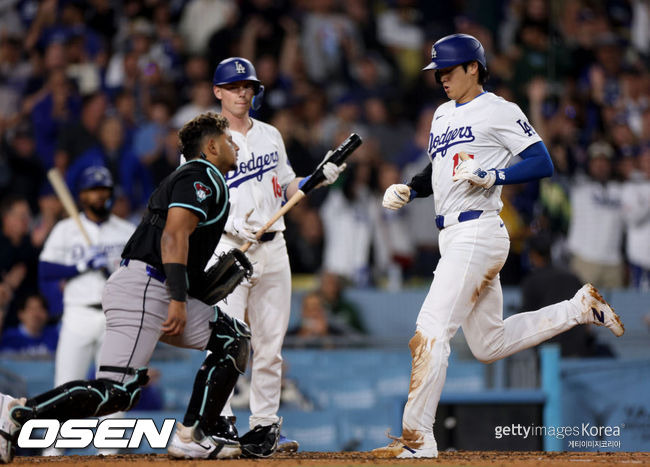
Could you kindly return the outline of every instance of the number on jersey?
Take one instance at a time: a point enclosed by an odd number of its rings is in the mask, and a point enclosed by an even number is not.
[[[530,125],[527,121],[523,121],[520,119],[521,120],[517,120],[517,122],[527,136],[531,136],[535,134],[536,134],[532,127]]]
[[[277,176],[273,176],[272,179],[272,183],[274,195],[278,198],[282,198],[282,188],[278,182],[278,180]]]
[[[460,161],[459,155],[457,152],[455,155],[454,153],[453,160],[454,164],[453,167],[452,176],[455,175],[456,168],[458,165]],[[475,158],[473,154],[468,154],[468,156],[472,159],[474,159]]]

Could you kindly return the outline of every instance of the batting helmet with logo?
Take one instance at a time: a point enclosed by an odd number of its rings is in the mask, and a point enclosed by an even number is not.
[[[476,60],[486,71],[487,67],[484,48],[481,43],[474,37],[466,34],[454,34],[443,37],[433,44],[431,54],[431,63],[422,70],[436,70],[462,64]]]
[[[84,170],[79,178],[78,187],[78,192],[89,189],[101,187],[110,188],[114,188],[113,178],[110,172],[106,167],[100,166],[90,166]]]
[[[240,81],[252,81],[255,85],[255,94],[252,105],[253,109],[257,110],[261,105],[261,101],[264,91],[264,87],[257,77],[255,69],[252,63],[247,59],[239,57],[231,57],[220,62],[216,68],[213,77],[213,85],[217,86]]]

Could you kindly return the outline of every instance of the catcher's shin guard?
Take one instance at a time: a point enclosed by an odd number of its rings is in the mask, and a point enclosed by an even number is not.
[[[146,367],[135,371],[134,377],[129,381],[123,384],[107,379],[72,381],[59,386],[38,396],[27,400],[25,404],[14,407],[11,411],[11,416],[14,421],[21,426],[30,419],[57,419],[60,423],[73,418],[82,418],[107,415],[120,411],[127,411],[138,401],[140,394],[140,388],[147,383],[148,379]]]
[[[212,331],[206,350],[210,351],[197,373],[192,394],[183,423],[186,426],[198,426],[204,433],[209,435],[218,424],[221,411],[234,387],[239,375],[245,372],[250,352],[250,332],[248,326],[240,320],[231,317],[217,309],[217,321],[210,323]]]

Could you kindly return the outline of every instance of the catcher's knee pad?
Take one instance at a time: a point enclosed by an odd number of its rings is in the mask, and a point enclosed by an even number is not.
[[[123,384],[108,379],[88,380],[78,380],[63,384],[34,398],[28,399],[24,406],[17,406],[12,409],[11,416],[15,422],[22,426],[27,420],[35,418],[46,419],[56,419],[61,422],[74,418],[82,418],[107,415],[115,412],[129,410],[139,399],[140,389],[148,380],[146,369],[139,369],[131,380]]]
[[[250,352],[250,332],[246,324],[225,314],[219,310],[217,320],[211,323],[212,331],[206,350],[210,351],[196,375],[193,391],[183,424],[188,427],[197,424],[208,434],[217,424],[221,411],[234,387],[239,375],[245,372]]]

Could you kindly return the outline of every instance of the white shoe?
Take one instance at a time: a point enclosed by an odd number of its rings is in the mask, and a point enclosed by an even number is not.
[[[574,298],[578,300],[586,315],[584,323],[594,324],[607,327],[612,333],[618,337],[622,336],[626,330],[620,319],[611,306],[607,303],[594,286],[588,283],[583,286],[576,294]]]
[[[19,428],[10,417],[10,411],[14,406],[25,404],[26,400],[25,398],[16,399],[10,396],[0,394],[0,463],[8,463],[12,461],[14,453],[14,436]]]
[[[202,431],[196,430],[192,427],[187,427],[177,421],[177,428],[168,447],[168,454],[174,458],[225,459],[238,458],[241,454],[240,446],[238,442],[224,439],[212,436],[204,436],[200,439],[195,439],[195,435],[200,435]]]
[[[416,448],[414,447],[410,447],[400,439],[396,439],[388,445],[384,447],[374,449],[370,453],[376,457],[381,458],[438,458],[438,453],[436,441],[425,443]]]

